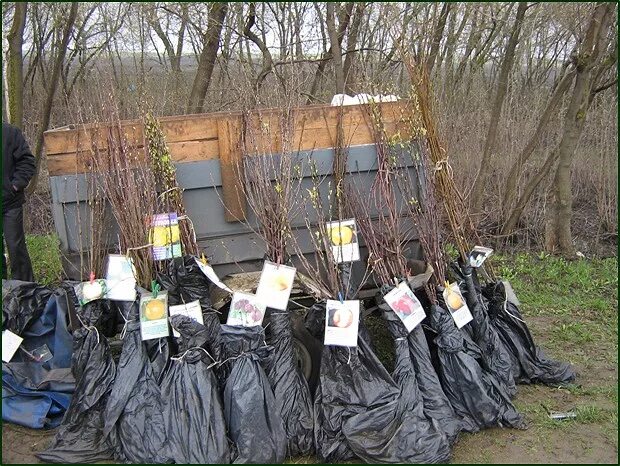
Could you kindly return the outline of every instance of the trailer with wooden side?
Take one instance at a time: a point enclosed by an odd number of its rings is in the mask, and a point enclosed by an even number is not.
[[[264,254],[264,248],[250,226],[256,224],[252,212],[248,210],[240,188],[236,167],[242,155],[240,145],[242,112],[227,112],[166,117],[160,119],[176,170],[178,183],[183,189],[183,201],[193,224],[199,246],[220,275],[260,270]],[[88,244],[89,231],[79,231],[80,218],[88,218],[87,178],[91,175],[90,154],[100,123],[68,126],[48,131],[43,135],[51,191],[53,218],[62,249],[65,273],[71,278],[80,278],[79,255]],[[340,107],[320,105],[294,109],[295,139],[292,145],[301,159],[314,162],[321,175],[331,176],[337,132],[341,127],[348,150],[346,172],[363,192],[370,190],[376,169],[376,152],[366,104]],[[378,103],[388,136],[404,132],[405,103],[401,102]],[[144,128],[141,120],[129,120],[120,122],[129,142],[139,148],[144,146]],[[293,219],[292,226],[305,253],[312,253],[311,244],[302,237],[308,234],[304,219]],[[261,125],[272,124],[276,128],[281,109],[255,110],[250,117],[261,118]],[[112,216],[108,214],[106,218],[108,248],[113,251],[117,242],[117,227]],[[270,140],[260,144],[277,154],[282,145],[275,129],[268,132]],[[102,138],[94,142],[99,149],[105,149],[107,141]],[[419,256],[416,245],[412,244],[412,258]],[[309,176],[309,163],[304,163],[304,176]]]
[[[240,183],[238,166],[242,156],[258,156],[265,153],[282,154],[282,140],[277,128],[284,109],[266,109],[252,111],[248,116],[267,129],[254,146],[263,148],[255,153],[242,154],[241,139],[244,115],[240,112],[231,112],[163,117],[160,121],[176,170],[177,182],[183,190],[183,200],[187,214],[191,219],[200,251],[204,253],[219,276],[234,289],[253,292],[265,257],[265,249],[255,231],[256,219],[246,203]],[[90,166],[93,147],[105,150],[108,143],[99,130],[106,124],[69,125],[46,132],[44,140],[52,199],[53,216],[62,251],[64,271],[69,278],[80,279],[87,275],[81,260],[89,243],[89,231],[80,228],[80,219],[88,219],[88,177],[94,176]],[[345,174],[363,195],[369,194],[377,169],[377,155],[374,137],[367,104],[340,107],[321,105],[293,109],[293,152],[285,155],[299,157],[302,174],[302,193],[312,186],[310,167],[328,180],[332,177],[338,132],[347,150]],[[312,386],[316,385],[321,346],[305,329],[301,317],[293,320],[295,346],[301,368]],[[388,137],[406,134],[406,102],[377,103]],[[145,148],[144,127],[140,119],[119,122],[129,144],[136,149]],[[293,233],[304,254],[314,254],[305,218],[291,218]],[[118,227],[109,210],[106,214],[104,240],[110,252],[118,252]],[[352,281],[360,280],[366,271],[367,252],[361,239],[361,261],[352,264]],[[292,297],[302,307],[291,306],[291,311],[302,317],[303,303],[312,301],[296,286]],[[407,255],[414,260],[420,258],[421,253],[414,231]],[[358,295],[360,299],[372,299],[377,291],[370,285]],[[221,302],[218,298],[217,290],[212,299],[215,307]],[[403,221],[404,228],[415,230],[410,221]],[[300,264],[293,253],[290,258],[295,266]],[[325,220],[312,218],[311,223]],[[409,167],[413,171],[413,162],[409,160]]]

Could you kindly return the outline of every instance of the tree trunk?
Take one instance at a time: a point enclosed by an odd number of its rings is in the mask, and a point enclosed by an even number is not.
[[[576,75],[573,93],[565,118],[565,124],[561,140],[558,149],[558,163],[551,190],[551,203],[549,207],[545,231],[545,246],[547,251],[560,253],[571,257],[574,253],[571,230],[572,206],[572,197],[571,176],[573,156],[583,130],[591,100],[590,96],[592,88],[592,73],[593,67],[603,51],[599,43],[603,38],[607,37],[607,30],[611,13],[611,4],[598,3],[591,18],[583,45],[576,58]]]
[[[342,58],[341,41],[335,23],[335,8],[333,2],[327,2],[327,6],[326,23],[331,45],[332,55],[331,53],[334,65],[336,89],[335,90],[336,93],[343,93],[345,82]]]
[[[307,104],[311,104],[316,99],[315,95],[317,91],[326,66],[328,62],[333,56],[333,49],[331,45],[326,54],[323,55],[316,71],[308,97]],[[351,18],[351,16],[353,9],[353,3],[346,3],[342,9],[339,16],[338,33],[338,38],[337,42],[339,50],[342,43],[343,38]]]
[[[523,20],[527,6],[527,2],[519,3],[514,24],[507,45],[500,71],[497,93],[493,105],[490,122],[486,138],[478,174],[473,186],[471,194],[471,201],[472,213],[479,213],[482,205],[484,190],[488,177],[491,172],[491,157],[494,150],[497,136],[498,125],[503,105],[507,91],[509,76],[515,60],[515,53]]]
[[[344,61],[343,70],[345,85],[345,93],[350,94],[354,94],[353,86],[355,82],[354,59],[356,55],[355,50],[357,46],[359,31],[361,22],[364,12],[366,6],[366,2],[358,2],[356,5],[355,14],[352,21],[348,36],[346,49],[347,53]]]
[[[204,45],[200,55],[197,72],[192,87],[187,106],[187,113],[199,113],[203,111],[204,103],[211,79],[215,65],[221,32],[228,7],[228,3],[212,3],[209,10],[207,30],[203,37],[204,41]]]
[[[35,173],[28,186],[26,192],[31,195],[35,190],[38,182],[42,157],[43,137],[44,133],[48,128],[50,121],[54,97],[60,77],[65,57],[73,28],[76,20],[79,2],[75,2],[71,4],[69,15],[68,15],[63,32],[61,41],[58,45],[51,78],[44,106],[40,115],[39,123],[34,154],[36,164]]]
[[[536,171],[535,175],[530,179],[524,189],[522,194],[516,203],[514,208],[508,218],[501,231],[501,235],[507,236],[514,231],[531,197],[539,185],[552,169],[558,157],[558,153],[557,149],[550,153],[540,169]]]
[[[22,128],[23,124],[23,58],[22,54],[23,36],[26,19],[27,3],[16,2],[12,25],[7,37],[9,45],[8,50],[7,76],[8,108],[8,114],[9,122],[17,127]]]
[[[428,71],[429,75],[431,74],[436,60],[447,19],[449,13],[451,8],[451,4],[445,1],[440,12],[439,18],[433,33],[433,37],[431,46],[429,54],[426,60],[426,64]]]

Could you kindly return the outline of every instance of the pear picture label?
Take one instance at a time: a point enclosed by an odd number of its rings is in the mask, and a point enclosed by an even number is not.
[[[474,319],[461,293],[457,284],[453,283],[446,287],[443,292],[443,297],[446,304],[456,325],[459,329]]]
[[[351,262],[360,260],[360,254],[357,227],[355,219],[347,219],[347,220],[328,222],[325,226],[330,243],[332,253],[337,263]]]

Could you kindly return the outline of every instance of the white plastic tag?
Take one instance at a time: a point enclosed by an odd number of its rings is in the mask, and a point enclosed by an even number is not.
[[[2,333],[2,361],[8,363],[13,357],[16,352],[24,339],[9,330],[4,330]]]

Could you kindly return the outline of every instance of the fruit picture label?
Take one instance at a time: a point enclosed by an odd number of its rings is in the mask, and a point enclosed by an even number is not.
[[[135,301],[136,297],[136,285],[135,272],[132,260],[124,255],[114,254],[109,254],[106,275],[106,292],[105,297],[110,300],[117,301]]]
[[[169,316],[179,315],[183,315],[192,319],[196,321],[201,324],[204,324],[203,316],[202,311],[199,300],[188,303],[169,307]],[[173,336],[179,338],[180,334],[173,328]]]
[[[265,261],[256,294],[257,297],[271,308],[282,310],[286,310],[290,294],[292,289],[296,271],[294,267],[279,265],[269,261]]]
[[[473,317],[461,293],[457,284],[454,283],[444,289],[443,296],[449,310],[456,325],[459,329],[471,321]]]
[[[156,298],[151,294],[142,294],[140,301],[140,319],[142,340],[147,340],[166,337],[169,336],[168,315],[168,299],[167,292],[163,291],[158,293]]]
[[[326,345],[352,347],[356,347],[359,323],[360,304],[360,300],[350,300],[341,302],[338,300],[327,300],[326,305],[325,331],[324,344]]]
[[[84,305],[92,301],[103,298],[106,292],[107,285],[106,280],[101,279],[97,279],[91,281],[79,283],[74,288],[80,305]]]
[[[149,235],[149,241],[152,245],[153,256],[154,260],[162,260],[182,256],[180,237],[180,230],[178,224],[178,218],[176,213],[166,213],[152,216],[151,227]]]
[[[239,292],[235,292],[233,295],[227,320],[227,325],[234,325],[250,327],[261,325],[266,311],[266,305],[255,295]]]
[[[347,262],[351,262],[360,260],[360,255],[357,228],[355,219],[341,220],[343,221],[327,222],[326,229],[330,242],[332,253],[337,263]]]
[[[409,287],[406,282],[402,281],[399,285],[384,296],[385,301],[401,320],[409,332],[410,332],[425,319],[426,315],[421,304],[413,292]]]

